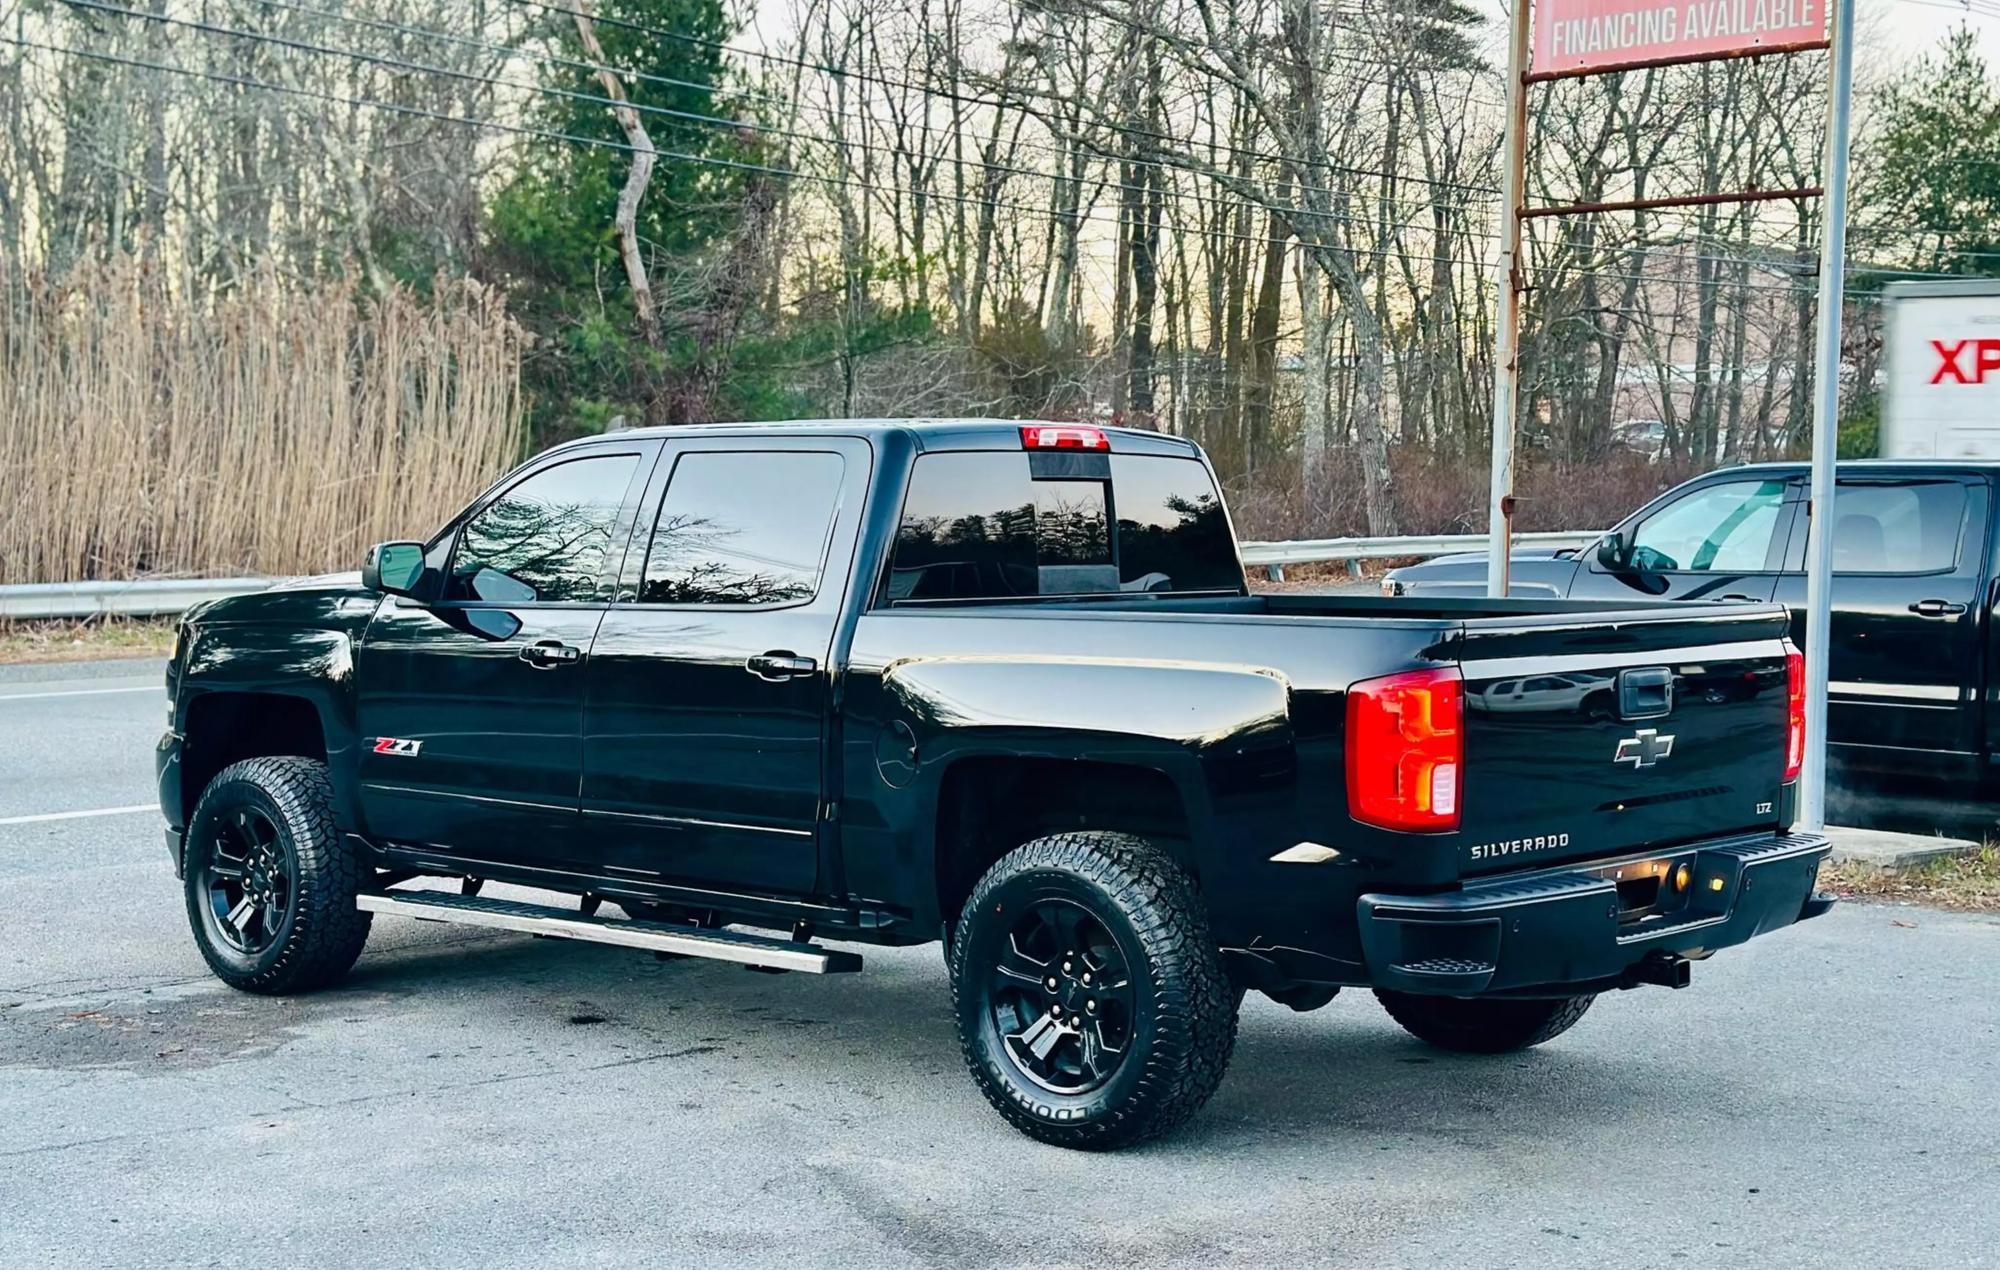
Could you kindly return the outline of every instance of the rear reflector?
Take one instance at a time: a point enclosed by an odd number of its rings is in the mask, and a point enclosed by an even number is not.
[[[1109,451],[1108,437],[1102,430],[1094,427],[1071,425],[1031,425],[1020,428],[1023,447],[1030,450],[1084,450]]]
[[[1802,653],[1796,649],[1787,648],[1788,726],[1785,763],[1782,783],[1791,783],[1799,777],[1804,760],[1806,699],[1804,662]]]
[[[1359,682],[1349,689],[1346,714],[1347,791],[1350,814],[1357,821],[1389,829],[1419,832],[1455,831],[1460,825],[1459,785],[1463,761],[1462,680],[1456,668],[1412,672]]]

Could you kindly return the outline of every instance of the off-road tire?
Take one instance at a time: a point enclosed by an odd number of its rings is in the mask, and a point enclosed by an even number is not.
[[[226,767],[203,791],[189,825],[184,866],[186,908],[195,939],[213,974],[234,988],[261,994],[299,994],[328,986],[343,977],[357,959],[368,937],[373,915],[354,906],[368,872],[345,845],[333,819],[331,786],[326,763],[301,756],[251,758]],[[290,906],[269,947],[251,955],[227,945],[212,928],[204,872],[222,820],[245,806],[258,808],[274,824],[291,872]]]
[[[1549,1041],[1575,1025],[1590,1008],[1596,994],[1551,999],[1461,998],[1413,994],[1377,989],[1375,994],[1391,1017],[1414,1037],[1439,1048],[1461,1053],[1496,1054],[1517,1051]]]
[[[1175,861],[1140,838],[1115,833],[1073,832],[1033,840],[1000,859],[979,881],[961,911],[950,946],[954,1008],[966,1064],[985,1096],[1018,1130],[1042,1142],[1073,1148],[1108,1151],[1171,1131],[1197,1112],[1217,1089],[1233,1052],[1242,991],[1231,981],[1209,929],[1205,909],[1193,880]],[[995,1025],[991,981],[1000,941],[1008,939],[1014,918],[1032,901],[1052,900],[1080,907],[1114,940],[1129,970],[1133,1010],[1124,1056],[1101,1088],[1073,1094],[1052,1091],[1024,1076]]]

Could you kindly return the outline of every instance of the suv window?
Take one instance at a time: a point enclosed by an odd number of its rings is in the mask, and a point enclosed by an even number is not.
[[[815,596],[843,480],[844,459],[832,452],[767,451],[763,452],[699,452],[684,454],[675,466],[652,533],[639,600],[646,603],[758,606],[803,603]]]
[[[1842,573],[1925,573],[1951,570],[1956,565],[1968,501],[1964,485],[1954,481],[1841,482],[1836,491],[1834,532],[1832,541],[1833,569]]]
[[[1242,584],[1241,568],[1221,501],[1205,467],[1194,459],[1132,455],[1034,456],[1022,451],[925,454],[915,464],[893,556],[888,598],[892,602],[1144,592],[1238,591]],[[1046,460],[1039,474],[1033,458]]]
[[[1781,480],[1726,482],[1695,491],[1653,515],[1636,529],[1630,562],[1636,567],[1655,572],[1683,571],[1751,572],[1764,570],[1784,499],[1785,483]]]
[[[545,468],[517,482],[467,521],[460,532],[445,590],[445,599],[512,603],[586,601],[593,599],[615,524],[639,457],[634,453],[583,457]]]

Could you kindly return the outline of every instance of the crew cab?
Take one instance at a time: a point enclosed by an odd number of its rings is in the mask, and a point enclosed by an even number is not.
[[[2000,658],[1994,639],[1994,494],[2000,463],[1925,459],[1839,463],[1833,523],[1828,723],[1829,757],[1847,767],[1943,781],[1976,789],[1988,784],[2000,755],[2000,711],[1987,706],[1987,689]],[[1808,469],[1803,463],[1737,466],[1697,477],[1657,497],[1583,550],[1523,551],[1510,560],[1509,592],[1522,597],[1776,602],[1790,609],[1793,641],[1804,644]],[[1391,571],[1382,583],[1386,594],[1426,600],[1485,593],[1485,556],[1457,555]]]
[[[172,724],[158,746],[159,791],[194,938],[218,977],[249,992],[296,993],[336,982],[358,958],[375,914],[407,915],[815,974],[859,969],[859,945],[944,944],[964,1059],[988,1100],[1024,1133],[1063,1146],[1110,1148],[1171,1129],[1207,1101],[1230,1058],[1245,990],[1306,1010],[1366,987],[1418,1038],[1454,1050],[1496,1053],[1550,1040],[1607,990],[1688,983],[1692,962],[1825,910],[1813,887],[1827,843],[1787,829],[1803,741],[1802,675],[1781,606],[1251,595],[1213,473],[1197,446],[1168,435],[1057,424],[959,420],[716,426],[619,432],[559,446],[513,471],[425,540],[375,546],[358,577],[313,579],[204,605],[188,614],[167,671]]]

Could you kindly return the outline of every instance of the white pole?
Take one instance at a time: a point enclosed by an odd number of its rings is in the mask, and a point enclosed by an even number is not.
[[[1503,198],[1497,290],[1490,481],[1487,595],[1500,598],[1508,595],[1512,521],[1520,280],[1520,211],[1523,203],[1527,113],[1525,76],[1529,38],[1529,0],[1513,0],[1507,83],[1507,129],[1504,141]]]
[[[1839,390],[1841,311],[1843,289],[1855,0],[1834,0],[1829,112],[1826,136],[1824,222],[1819,267],[1814,380],[1813,443],[1806,564],[1806,743],[1796,822],[1809,832],[1824,827],[1827,783],[1827,708],[1831,574],[1830,536],[1834,526]]]

